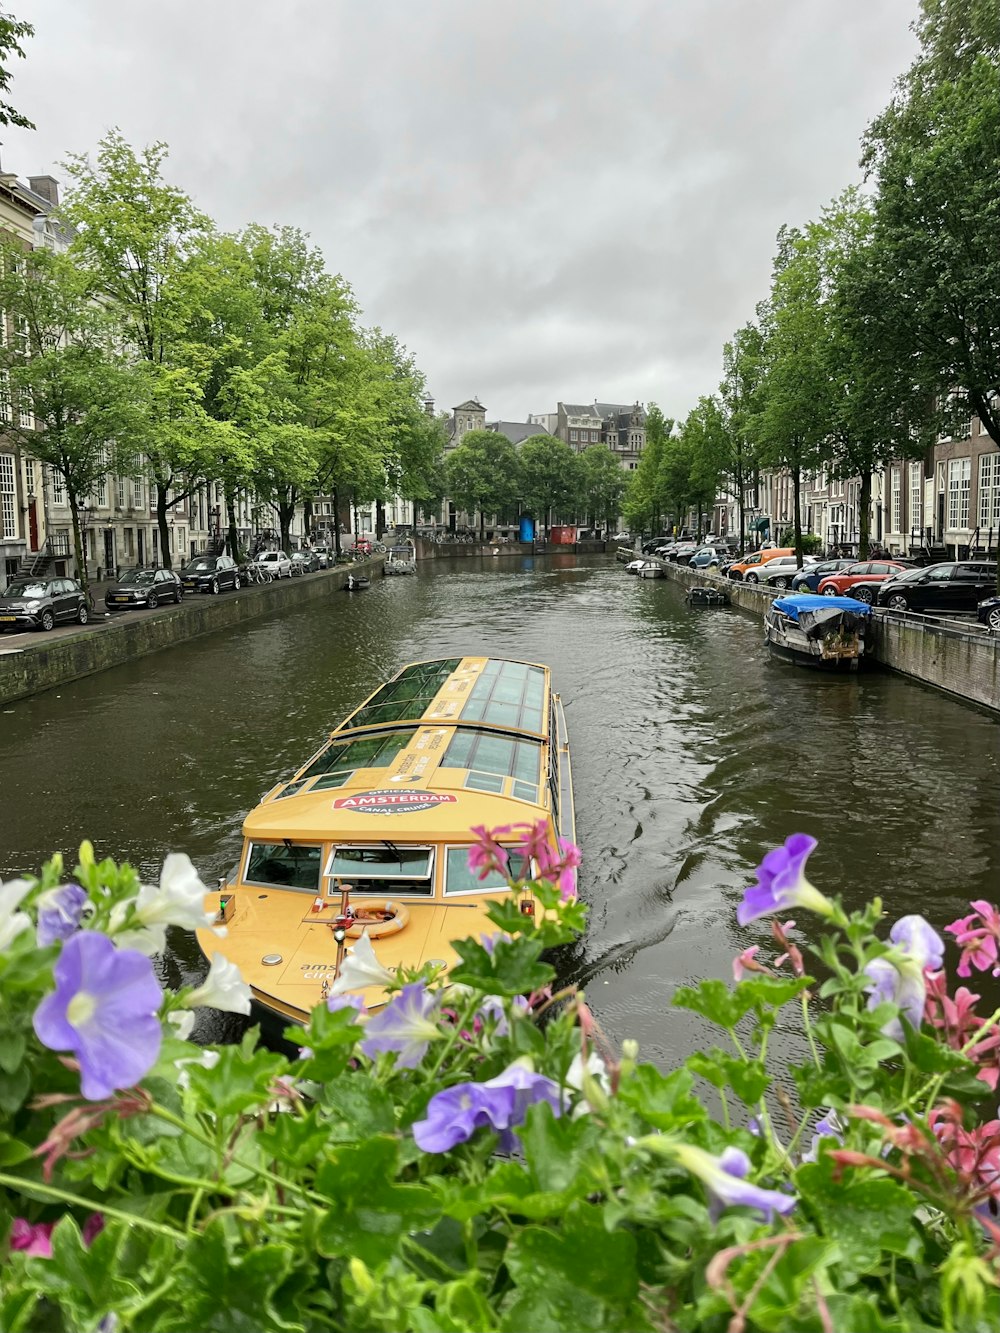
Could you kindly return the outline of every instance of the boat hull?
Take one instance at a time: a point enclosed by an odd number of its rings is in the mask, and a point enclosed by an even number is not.
[[[858,655],[844,657],[840,656],[824,658],[805,649],[780,642],[770,637],[766,637],[766,644],[771,655],[777,659],[788,662],[796,666],[819,671],[844,674],[857,672],[861,659]]]

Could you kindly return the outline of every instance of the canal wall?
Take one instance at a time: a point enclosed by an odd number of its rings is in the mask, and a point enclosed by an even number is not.
[[[880,664],[967,702],[1000,712],[1000,638],[961,624],[899,617],[893,613],[877,612],[873,618],[873,629],[869,644],[869,656]],[[728,593],[731,604],[762,619],[769,604],[780,593],[769,588],[734,581],[706,571],[694,570],[666,561],[659,561],[667,578],[685,587],[710,586],[722,588]]]
[[[617,543],[607,543],[603,541],[582,541],[571,544],[555,543],[543,541],[494,543],[489,541],[482,543],[444,542],[438,543],[420,538],[416,538],[417,561],[439,559],[498,558],[553,554],[600,554],[617,549]]]
[[[188,594],[180,605],[151,611],[138,610],[114,614],[112,619],[81,628],[73,634],[51,637],[41,632],[15,641],[0,639],[0,704],[6,704],[240,623],[319,600],[343,588],[349,574],[379,574],[385,557],[375,556],[366,561],[260,586],[244,586],[237,592],[217,595]]]

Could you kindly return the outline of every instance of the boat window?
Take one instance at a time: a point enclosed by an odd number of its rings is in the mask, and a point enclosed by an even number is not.
[[[503,792],[504,778],[498,775],[488,773],[470,772],[466,777],[465,788],[499,794]]]
[[[462,720],[485,721],[491,724],[541,732],[543,728],[543,702],[545,695],[545,674],[543,669],[522,663],[490,659],[472,689],[469,698],[461,713]]]
[[[347,770],[331,773],[319,778],[315,783],[312,790],[326,790],[343,786],[354,775],[354,770],[349,769]]]
[[[468,846],[448,848],[446,853],[445,894],[450,895],[490,891],[508,888],[508,880],[497,871],[489,872],[482,881],[468,866]],[[531,870],[529,858],[519,853],[511,862],[512,878],[528,878]]]
[[[515,781],[513,785],[513,789],[512,793],[515,798],[533,803],[537,803],[538,797],[538,789],[536,783],[523,781]]]
[[[299,793],[306,784],[307,779],[300,779],[289,784],[275,799],[282,799],[293,796]]]
[[[487,732],[468,729],[456,732],[449,744],[441,761],[441,767],[461,768],[514,777],[527,781],[537,781],[541,745],[533,741],[521,741]]]
[[[319,844],[314,846],[278,843],[251,843],[244,883],[294,889],[316,894],[319,890],[319,876],[322,848]]]
[[[433,892],[433,849],[429,847],[416,847],[386,842],[378,845],[340,846],[333,848],[324,873],[325,877],[350,882],[354,892],[380,895],[417,894],[430,896]]]
[[[405,747],[415,732],[415,727],[396,731],[380,733],[343,742],[334,741],[326,746],[301,775],[305,777],[362,767],[387,767]]]

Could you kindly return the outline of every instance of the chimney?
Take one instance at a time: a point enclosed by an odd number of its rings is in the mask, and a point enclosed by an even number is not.
[[[433,418],[435,401],[435,400],[429,396],[424,403],[425,414]]]
[[[48,175],[30,177],[28,182],[31,190],[48,201],[53,207],[57,206],[59,201],[58,192],[58,180]]]

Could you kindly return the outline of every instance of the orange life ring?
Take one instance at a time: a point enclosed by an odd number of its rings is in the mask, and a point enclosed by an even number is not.
[[[353,904],[356,915],[355,923],[345,932],[349,938],[357,939],[365,932],[370,939],[377,939],[403,930],[409,923],[410,915],[406,906],[402,903],[389,900],[373,899]]]

